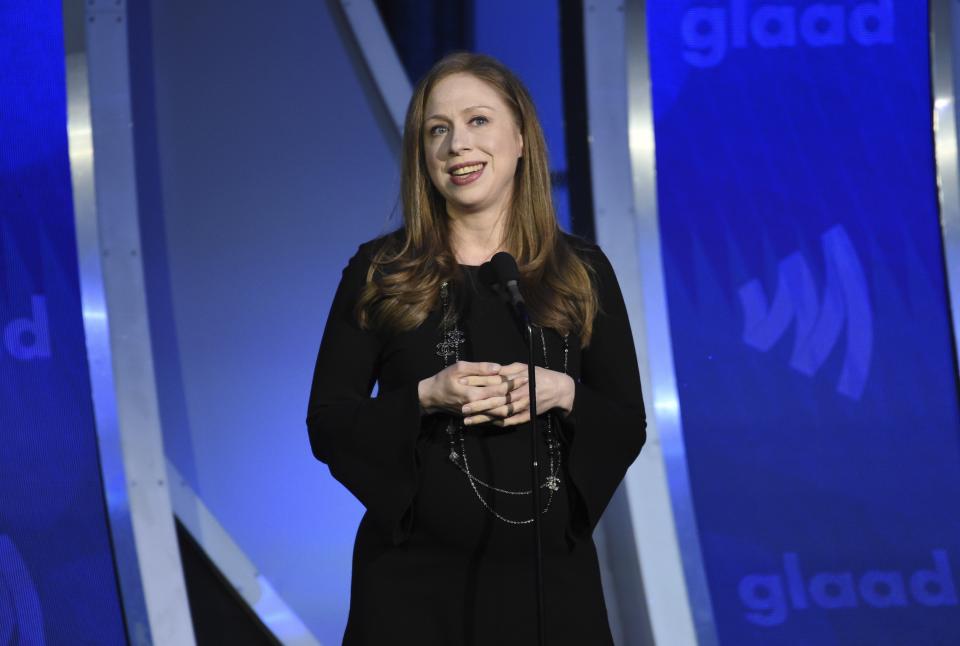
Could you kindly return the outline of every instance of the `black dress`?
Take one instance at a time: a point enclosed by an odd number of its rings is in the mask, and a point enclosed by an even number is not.
[[[359,329],[352,312],[379,239],[361,246],[344,271],[327,322],[316,365],[307,419],[312,451],[367,509],[359,527],[354,548],[350,611],[344,645],[507,645],[536,643],[532,525],[506,523],[486,509],[465,474],[451,460],[446,414],[420,416],[418,383],[444,367],[436,348],[441,335],[439,307],[417,330],[393,335]],[[601,306],[590,345],[582,350],[573,335],[569,341],[568,371],[577,383],[573,411],[563,421],[553,414],[551,424],[560,440],[560,486],[551,499],[543,488],[540,501],[551,505],[541,519],[546,640],[551,646],[612,644],[591,531],[645,439],[645,417],[634,347],[623,300],[612,268],[600,248],[569,238],[595,270]],[[453,285],[461,310],[462,360],[527,363],[526,343],[506,304],[478,279],[476,267],[462,267],[462,275]],[[471,474],[495,488],[529,491],[530,426],[526,424],[507,429],[484,425],[467,428],[464,435]],[[530,495],[508,495],[477,485],[480,496],[504,518],[521,521],[531,518]],[[564,342],[560,334],[544,331],[548,368],[563,370]],[[546,446],[541,439],[541,479],[545,476]],[[545,364],[538,338],[538,365]],[[370,398],[374,383],[379,383],[378,396]]]

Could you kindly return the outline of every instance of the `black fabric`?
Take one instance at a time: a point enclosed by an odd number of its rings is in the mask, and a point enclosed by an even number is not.
[[[343,644],[498,645],[529,644],[535,641],[535,595],[532,554],[532,525],[508,525],[484,509],[465,475],[450,462],[444,415],[420,416],[417,385],[443,368],[436,351],[441,313],[435,312],[415,331],[390,335],[359,329],[352,312],[379,240],[362,245],[345,269],[331,309],[317,359],[307,421],[313,454],[328,465],[332,474],[367,508],[355,540],[350,613]],[[599,248],[577,240],[582,256],[594,267],[601,308],[588,349],[570,338],[569,372],[577,383],[573,412],[562,421],[552,414],[551,423],[562,438],[562,483],[542,521],[546,637],[551,646],[612,644],[591,531],[645,440],[645,417],[635,353],[624,304],[612,267]],[[461,329],[466,333],[461,359],[506,364],[527,361],[526,343],[507,305],[487,286],[480,283],[475,268],[465,267],[453,288],[462,309]],[[506,489],[529,489],[529,424],[507,430],[484,424],[466,429],[467,455],[472,473],[489,484]],[[502,515],[517,520],[531,517],[530,497],[499,494],[480,488],[486,500]],[[545,331],[547,367],[562,371],[563,342],[559,334]],[[541,464],[545,466],[546,446],[541,437]],[[370,397],[374,383],[380,384],[377,397]]]

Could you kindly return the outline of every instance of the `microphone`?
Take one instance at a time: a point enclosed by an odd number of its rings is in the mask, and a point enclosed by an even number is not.
[[[513,309],[524,324],[530,324],[530,318],[522,295],[519,288],[519,270],[516,262],[512,255],[506,252],[497,252],[489,262],[481,266],[480,273],[481,278],[491,285],[499,295],[512,305]]]

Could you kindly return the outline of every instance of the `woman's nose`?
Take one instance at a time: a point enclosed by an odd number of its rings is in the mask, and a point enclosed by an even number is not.
[[[451,154],[458,154],[465,150],[469,150],[471,145],[470,134],[465,127],[453,127],[450,132],[450,150]]]

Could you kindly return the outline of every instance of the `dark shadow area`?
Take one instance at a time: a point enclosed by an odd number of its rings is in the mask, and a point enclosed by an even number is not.
[[[445,55],[454,51],[473,49],[473,0],[450,2],[443,0],[418,1],[414,0],[376,0],[376,5],[392,42],[412,84],[416,83],[430,68],[434,63]]]
[[[281,646],[281,642],[277,640],[243,600],[181,523],[177,519],[176,526],[179,546],[193,625],[198,646]]]

